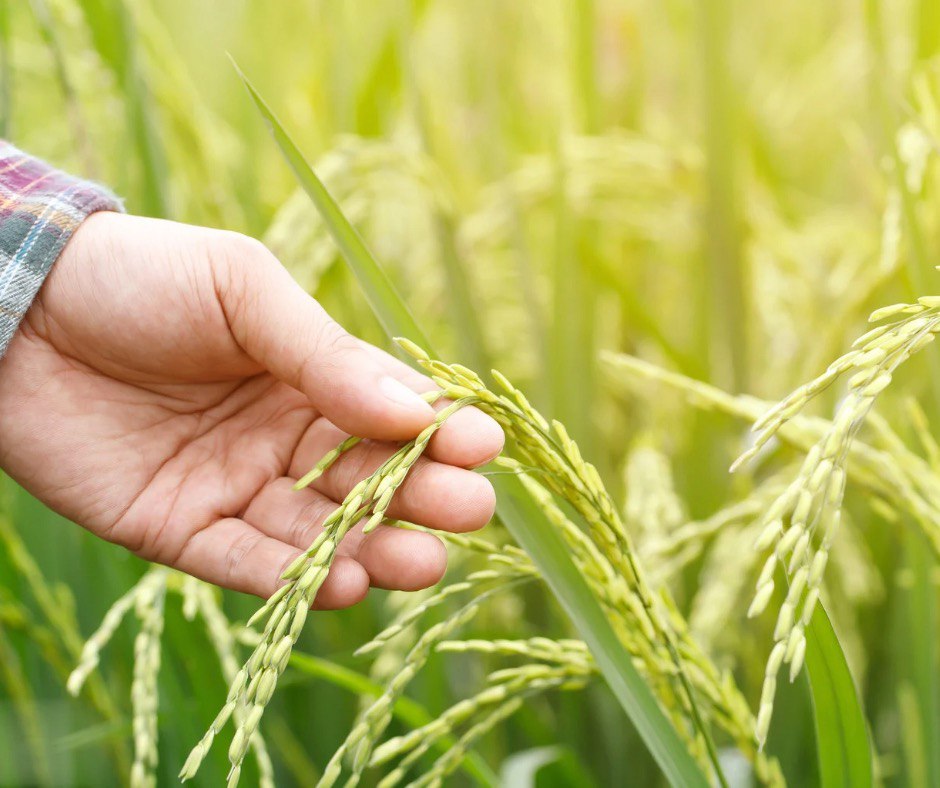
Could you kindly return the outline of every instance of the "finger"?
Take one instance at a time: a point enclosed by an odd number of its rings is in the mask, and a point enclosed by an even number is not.
[[[300,552],[296,548],[264,534],[243,520],[225,517],[194,534],[184,547],[174,565],[178,569],[208,582],[233,590],[268,598],[282,585],[281,574]],[[367,573],[357,561],[344,557],[335,561],[326,580],[317,595],[314,607],[324,609],[340,608],[354,604],[364,598],[368,590],[369,582]]]
[[[443,543],[431,534],[383,526],[363,535],[361,524],[343,538],[338,553],[343,556],[356,560],[368,574],[372,586],[392,590],[410,591],[428,587],[439,582],[446,568],[447,556]],[[311,489],[293,490],[293,479],[284,477],[269,484],[255,497],[243,516],[246,521],[268,536],[302,549],[308,547],[322,530],[322,523],[337,506],[331,499]]]
[[[390,516],[438,529],[456,532],[472,531],[483,527],[492,517],[495,507],[495,493],[488,479],[472,471],[422,458],[417,462],[397,492],[389,509]],[[337,501],[342,500],[359,480],[374,472],[399,447],[387,443],[364,441],[342,455],[313,485],[314,489]],[[292,476],[301,476],[342,439],[343,433],[325,419],[318,419],[311,425],[296,448],[288,473]]]
[[[495,420],[475,407],[466,407],[451,416],[432,438],[428,448],[428,456],[438,461],[467,468],[479,467],[494,459],[502,450],[505,441],[504,432]],[[388,373],[416,392],[425,393],[439,388],[430,378],[418,372],[379,348],[363,343],[368,351],[385,368]],[[436,404],[436,410],[441,410],[449,403],[445,400]]]
[[[443,576],[447,565],[447,552],[443,542],[432,534],[386,526],[380,526],[362,538],[356,558],[369,574],[372,586],[390,590],[414,591],[432,586],[438,583]]]
[[[329,316],[317,301],[303,291],[274,257],[256,241],[232,233],[214,259],[219,287],[220,302],[236,342],[254,359],[278,378],[304,393],[317,408],[332,421],[351,434],[388,440],[401,440],[413,437],[433,420],[433,410],[415,392],[389,373],[364,347],[363,343],[350,335]]]
[[[334,559],[327,577],[317,594],[312,607],[317,610],[333,610],[344,609],[360,602],[366,597],[370,585],[368,574],[359,562],[346,556],[337,555]]]

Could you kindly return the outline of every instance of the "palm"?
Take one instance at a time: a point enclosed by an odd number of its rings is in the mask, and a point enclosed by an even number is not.
[[[139,554],[227,586],[264,595],[273,591],[283,566],[314,538],[320,523],[362,473],[388,453],[390,444],[368,441],[319,481],[315,490],[291,492],[292,482],[343,436],[300,391],[272,376],[257,359],[275,354],[273,369],[299,386],[320,375],[332,356],[353,351],[381,358],[344,334],[320,352],[321,364],[315,369],[278,359],[277,351],[242,313],[257,307],[227,258],[233,246],[207,246],[203,230],[124,217],[106,217],[112,225],[120,219],[122,233],[108,228],[107,242],[67,248],[11,347],[0,375],[0,464],[47,504],[101,536],[126,546]],[[434,582],[441,569],[440,548],[424,535],[387,530],[365,539],[354,533],[318,602],[328,606],[345,605],[362,595],[369,584],[408,588]],[[419,476],[405,486],[397,514],[436,527],[477,527],[488,518],[491,504],[484,480],[454,465],[428,462]],[[494,447],[443,435],[437,458],[467,467],[488,458]],[[440,506],[441,484],[459,487],[454,506]],[[377,424],[376,437],[401,437],[399,427]],[[238,242],[233,247],[242,254],[255,247]]]

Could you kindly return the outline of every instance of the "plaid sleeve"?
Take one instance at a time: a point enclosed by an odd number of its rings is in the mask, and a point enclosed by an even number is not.
[[[121,203],[108,191],[99,185],[70,176],[0,140],[0,358],[4,354],[13,335],[55,261],[76,228],[90,213],[100,210],[121,210]]]

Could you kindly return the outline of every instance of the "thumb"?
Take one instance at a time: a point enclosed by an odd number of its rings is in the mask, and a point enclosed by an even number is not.
[[[216,271],[217,280],[227,285],[219,288],[220,301],[234,338],[249,356],[277,378],[304,393],[321,413],[341,429],[357,436],[388,440],[401,440],[413,437],[434,420],[434,410],[417,394],[387,372],[359,339],[349,334],[327,314],[320,304],[303,290],[276,259],[260,242],[237,234],[231,242],[235,248],[216,258],[223,269]]]

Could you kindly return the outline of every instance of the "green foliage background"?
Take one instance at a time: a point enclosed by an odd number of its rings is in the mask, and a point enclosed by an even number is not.
[[[230,51],[279,115],[387,269],[444,356],[482,370],[498,365],[544,410],[564,422],[613,490],[636,502],[644,493],[677,504],[680,515],[633,523],[640,539],[709,515],[750,494],[758,479],[725,471],[746,440],[745,422],[694,408],[681,394],[643,381],[625,387],[605,373],[597,352],[619,350],[737,393],[773,400],[819,372],[860,333],[871,308],[933,291],[940,228],[936,152],[940,143],[940,14],[931,0],[796,2],[585,0],[457,3],[450,0],[348,1],[0,0],[0,133],[30,152],[113,187],[133,212],[234,229],[260,237],[347,328],[380,344],[384,338],[321,222],[283,163],[225,56]],[[850,523],[829,579],[830,611],[863,699],[885,784],[940,785],[935,558],[903,516],[870,494],[849,491]],[[105,653],[100,691],[106,710],[65,695],[62,676],[75,660],[61,642],[54,660],[29,622],[47,624],[6,539],[0,551],[0,784],[124,784],[126,771],[132,632],[123,631]],[[655,767],[615,704],[600,685],[583,694],[537,699],[477,749],[495,769],[515,754],[558,744],[561,757],[539,772],[539,785],[650,785],[658,779]],[[51,584],[64,629],[87,637],[111,603],[146,569],[140,561],[62,521],[5,480],[5,514]],[[728,616],[719,628],[700,615],[706,645],[756,703],[773,622],[744,618],[758,558],[717,536],[669,580],[686,612]],[[344,736],[360,703],[355,694],[295,667],[287,674],[264,726],[282,784],[308,785]],[[161,784],[168,784],[224,698],[225,686],[201,629],[185,621],[171,599],[161,675]],[[299,648],[368,677],[371,666],[350,655],[408,601],[378,591],[353,611],[317,614]],[[802,680],[781,690],[769,746],[794,786],[817,781],[810,698]],[[563,617],[542,589],[500,597],[474,625],[475,637],[569,633]],[[878,407],[913,448],[929,428],[909,418],[908,398],[916,398],[936,425],[938,394],[929,351],[906,371]],[[433,715],[474,689],[486,666],[483,659],[437,657],[410,694]],[[665,461],[640,489],[624,490],[625,467],[650,445]],[[204,785],[223,784],[227,763],[222,748],[205,763]],[[229,595],[225,606],[232,619],[248,618],[256,601]],[[722,603],[719,591],[738,575],[746,591]],[[827,415],[840,394],[834,391],[819,411]],[[779,468],[798,456],[778,449]]]

